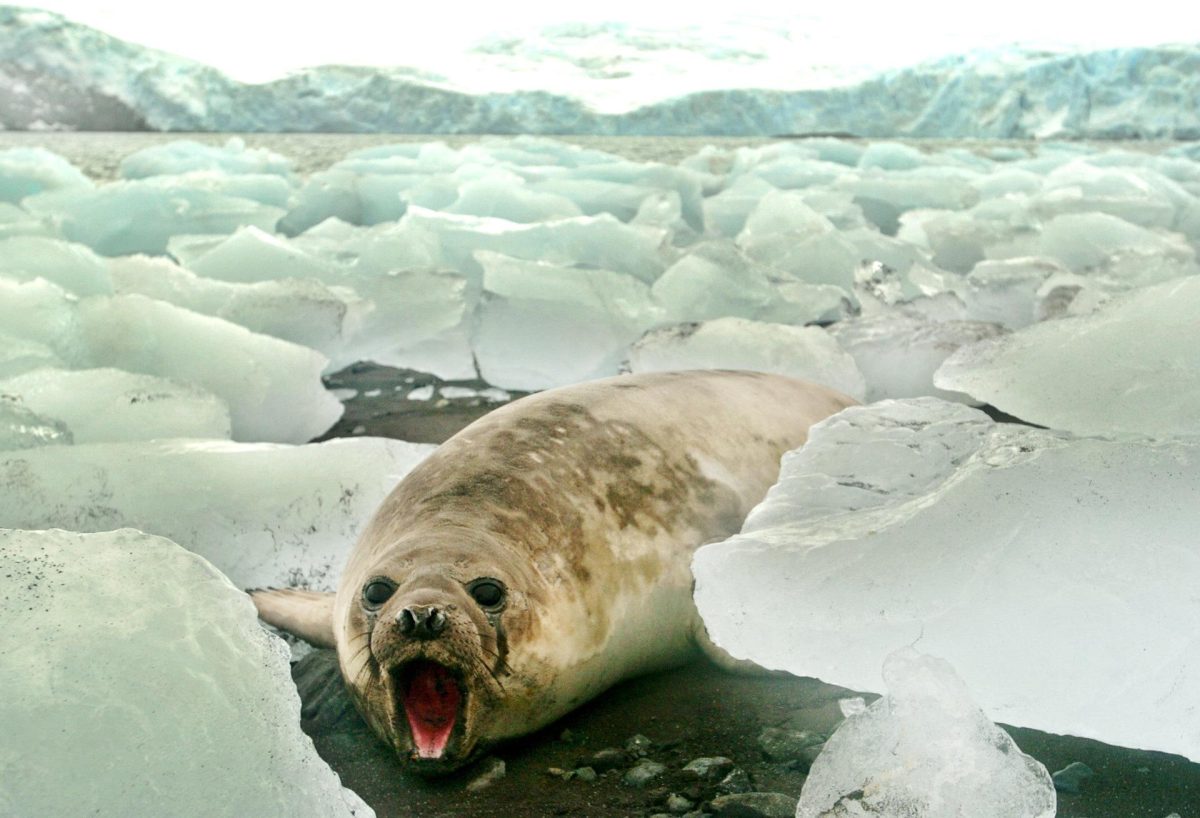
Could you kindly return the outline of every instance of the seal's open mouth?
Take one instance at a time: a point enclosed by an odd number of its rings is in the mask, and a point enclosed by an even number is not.
[[[418,757],[424,759],[438,759],[442,757],[457,722],[463,693],[455,673],[441,664],[426,660],[419,660],[404,665],[398,672],[396,689],[411,731],[414,748]]]

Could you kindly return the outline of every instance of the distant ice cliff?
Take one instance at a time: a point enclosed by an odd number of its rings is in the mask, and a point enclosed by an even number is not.
[[[1200,44],[1064,53],[1005,51],[976,52],[888,72],[853,84],[805,89],[721,88],[665,98],[622,112],[602,112],[586,100],[551,90],[524,89],[477,93],[410,68],[318,67],[258,85],[239,82],[209,66],[120,40],[48,12],[0,6],[0,129],[217,131],[274,131],[735,136],[838,133],[875,137],[1025,138],[1044,137],[1200,139]],[[698,47],[688,53],[689,64],[726,58]],[[680,60],[680,48],[662,49],[661,60]],[[551,51],[532,49],[533,58]]]

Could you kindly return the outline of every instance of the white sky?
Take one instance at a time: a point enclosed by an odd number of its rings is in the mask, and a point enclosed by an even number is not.
[[[488,35],[529,32],[551,23],[615,20],[664,28],[680,22],[716,26],[726,18],[753,16],[779,21],[779,25],[815,34],[850,65],[861,59],[873,64],[899,62],[964,51],[972,47],[1020,42],[1029,45],[1102,47],[1184,41],[1200,42],[1200,5],[1181,0],[1144,0],[1112,6],[1122,11],[1105,11],[1103,5],[1049,0],[998,0],[985,4],[963,0],[859,0],[770,2],[766,0],[733,0],[718,12],[699,0],[669,4],[652,0],[600,0],[587,4],[565,0],[457,0],[408,3],[355,0],[268,2],[249,0],[191,0],[177,4],[160,0],[46,0],[33,4],[126,39],[208,63],[243,81],[264,81],[301,67],[330,63],[431,67],[446,65],[449,56]]]

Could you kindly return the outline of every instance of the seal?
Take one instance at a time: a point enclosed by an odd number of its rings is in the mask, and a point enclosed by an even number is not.
[[[692,599],[691,555],[699,545],[731,536],[776,480],[782,454],[805,443],[809,426],[855,402],[834,390],[781,376],[741,371],[693,371],[619,376],[538,393],[499,408],[459,432],[409,473],[386,498],[355,544],[335,595],[283,589],[251,592],[263,620],[317,644],[336,646],[340,669],[352,698],[373,730],[419,773],[442,773],[462,766],[499,741],[535,731],[626,677],[687,662],[698,646],[724,665],[733,661],[708,641]]]

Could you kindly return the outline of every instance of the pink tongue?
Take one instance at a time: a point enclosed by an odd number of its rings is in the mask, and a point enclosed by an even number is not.
[[[461,697],[457,682],[447,669],[438,664],[430,662],[420,662],[411,669],[404,695],[404,706],[418,755],[423,758],[439,758],[443,753],[453,729]]]

